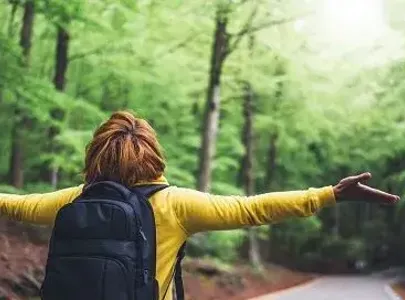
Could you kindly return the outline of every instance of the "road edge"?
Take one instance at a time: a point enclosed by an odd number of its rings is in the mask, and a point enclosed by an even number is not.
[[[396,282],[392,282],[385,285],[384,288],[385,293],[389,296],[390,300],[402,300],[402,298],[395,292],[391,286],[391,284],[395,283]]]
[[[280,296],[285,293],[288,293],[292,291],[301,289],[312,285],[315,284],[323,278],[323,276],[322,276],[315,278],[304,283],[293,286],[289,288],[284,289],[270,293],[259,296],[253,298],[247,299],[250,300],[263,300],[272,299],[272,297],[275,297]],[[394,299],[397,300],[399,299]]]

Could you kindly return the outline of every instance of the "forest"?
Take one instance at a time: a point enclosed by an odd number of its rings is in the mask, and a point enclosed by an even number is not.
[[[168,164],[166,176],[171,184],[218,194],[250,195],[265,192],[297,190],[336,184],[342,177],[367,171],[373,174],[370,185],[402,196],[405,192],[405,56],[405,2],[398,0],[221,0],[212,1],[149,0],[2,0],[0,7],[0,193],[28,193],[45,192],[83,183],[82,171],[85,147],[96,127],[114,111],[128,109],[149,121],[158,133]],[[324,209],[316,216],[289,220],[249,230],[223,231],[197,235],[188,242],[188,257],[208,257],[224,264],[247,261],[259,270],[269,262],[302,271],[333,273],[338,272],[363,272],[395,266],[405,266],[405,200],[391,207],[360,203],[347,203]]]

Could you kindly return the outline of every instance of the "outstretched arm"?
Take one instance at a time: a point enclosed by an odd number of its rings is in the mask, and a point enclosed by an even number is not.
[[[233,229],[248,226],[262,225],[281,220],[287,217],[296,216],[310,216],[326,205],[333,205],[335,201],[333,189],[331,186],[319,189],[311,189],[304,191],[270,193],[247,197],[241,196],[221,196],[204,193],[188,189],[183,189],[177,188],[172,190],[168,196],[172,198],[173,204],[178,220],[179,224],[189,235],[195,233],[203,231]]]
[[[396,204],[400,198],[363,184],[372,177],[370,173],[364,173],[357,176],[350,176],[340,181],[337,185],[316,189],[311,188],[305,191],[270,193],[250,197],[234,196],[217,196],[186,189],[173,189],[169,196],[173,202],[174,209],[179,224],[187,234],[191,234],[203,231],[240,228],[246,226],[260,225],[281,220],[288,217],[297,216],[309,216],[315,213],[322,207],[344,201],[361,201],[384,204]]]
[[[71,202],[81,193],[83,186],[81,186],[64,189],[55,192],[40,194],[19,195],[5,194],[0,194],[0,215],[4,215],[12,219],[20,221],[44,225],[50,225],[54,222],[56,215],[60,208],[66,204]]]

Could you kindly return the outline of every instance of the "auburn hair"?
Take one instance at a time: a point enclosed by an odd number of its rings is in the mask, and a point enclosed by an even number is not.
[[[86,184],[104,180],[119,182],[127,186],[132,186],[138,182],[155,180],[163,174],[165,167],[165,163],[161,148],[154,130],[145,119],[136,118],[130,111],[119,111],[112,114],[110,118],[99,127],[94,133],[93,138],[87,146],[86,151],[84,173]]]

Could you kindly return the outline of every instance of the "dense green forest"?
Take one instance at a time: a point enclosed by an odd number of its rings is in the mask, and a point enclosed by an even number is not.
[[[82,1],[76,0],[2,0],[0,4],[0,169],[1,191],[23,193],[48,191],[81,183],[84,151],[94,129],[114,110],[130,109],[148,120],[157,130],[168,161],[167,177],[171,184],[222,194],[242,194],[303,189],[334,184],[344,176],[364,171],[373,172],[372,185],[400,195],[404,195],[405,171],[405,39],[404,2],[397,0],[219,0],[215,1],[105,0]],[[295,219],[250,231],[217,232],[194,237],[188,248],[189,255],[217,257],[224,260],[248,258],[258,267],[262,261],[276,261],[304,269],[327,270],[332,264],[348,266],[362,260],[370,267],[405,264],[405,207],[401,202],[396,208],[358,203],[343,204],[323,210],[317,217]]]

